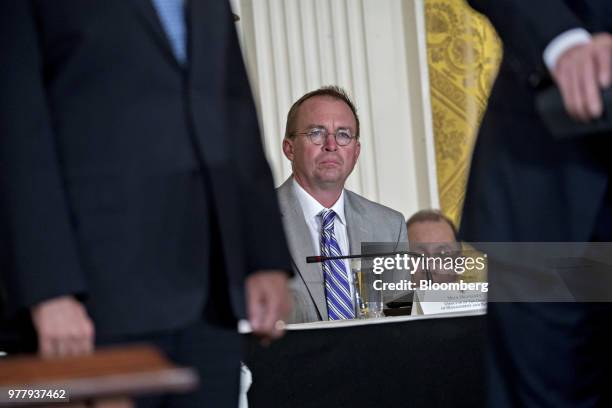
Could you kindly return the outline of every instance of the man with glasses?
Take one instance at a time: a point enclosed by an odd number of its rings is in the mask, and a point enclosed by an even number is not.
[[[397,212],[344,189],[345,181],[354,168],[360,153],[359,130],[359,119],[354,106],[344,90],[337,87],[324,87],[306,94],[294,103],[288,113],[283,148],[284,155],[291,161],[293,174],[278,190],[279,200],[285,229],[289,242],[295,274],[291,287],[294,299],[294,311],[289,321],[296,323],[323,320],[339,320],[355,318],[354,289],[348,261],[344,260],[307,264],[306,257],[314,255],[335,256],[361,253],[361,242],[407,242],[407,234],[403,215]]]

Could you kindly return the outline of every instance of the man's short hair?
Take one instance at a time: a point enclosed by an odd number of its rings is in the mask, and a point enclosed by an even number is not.
[[[360,129],[360,124],[356,109],[353,103],[345,90],[337,86],[324,86],[316,90],[307,93],[298,99],[291,107],[287,115],[285,134],[285,138],[289,139],[295,136],[295,128],[297,120],[297,114],[300,106],[308,99],[318,96],[325,96],[342,101],[350,108],[354,116],[356,123],[356,130],[355,139],[359,139]]]
[[[407,228],[416,223],[423,222],[444,222],[448,224],[452,231],[456,240],[458,232],[453,222],[439,210],[433,209],[425,209],[417,212],[410,217],[407,222]]]

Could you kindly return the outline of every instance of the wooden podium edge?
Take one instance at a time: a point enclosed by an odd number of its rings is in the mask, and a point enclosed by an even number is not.
[[[186,392],[196,388],[199,383],[198,376],[192,368],[170,368],[149,372],[122,374],[116,374],[75,379],[69,379],[59,382],[37,382],[17,384],[13,386],[7,385],[0,386],[0,395],[8,395],[8,390],[21,389],[35,390],[40,389],[55,389],[66,390],[70,402],[103,397],[134,396],[149,394],[159,394],[169,392]],[[23,402],[6,402],[0,402],[0,406],[23,405]],[[33,399],[30,403],[37,403]],[[43,402],[49,403],[49,399]]]

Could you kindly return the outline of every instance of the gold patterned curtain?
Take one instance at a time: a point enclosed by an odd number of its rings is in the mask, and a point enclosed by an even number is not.
[[[458,225],[462,207],[471,154],[478,127],[486,106],[487,99],[502,56],[501,42],[487,19],[473,11],[463,0],[425,0],[425,6],[429,76],[436,155],[437,176],[440,199],[441,210]]]

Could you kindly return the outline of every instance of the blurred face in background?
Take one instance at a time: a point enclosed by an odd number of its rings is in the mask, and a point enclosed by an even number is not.
[[[443,257],[454,256],[458,247],[453,229],[444,221],[424,221],[411,224],[408,229],[408,239],[411,251],[417,252],[430,257]],[[435,268],[429,270],[433,282],[442,283],[455,282],[459,276],[453,271]],[[413,276],[412,280],[417,283],[421,280],[427,280],[427,275],[424,269],[418,269]]]

